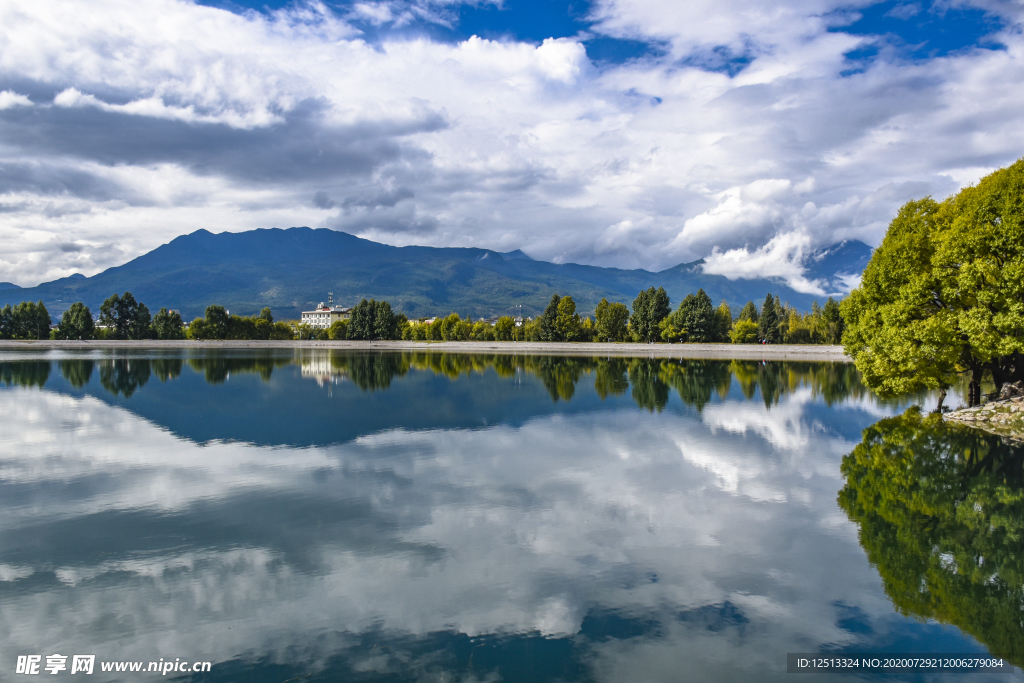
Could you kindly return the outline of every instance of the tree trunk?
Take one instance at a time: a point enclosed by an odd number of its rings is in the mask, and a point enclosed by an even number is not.
[[[941,414],[944,400],[947,394],[946,388],[941,388],[939,394],[938,403],[935,412]]]
[[[980,389],[984,368],[972,363],[971,371],[971,381],[968,388],[968,407],[973,407],[981,403],[981,389]]]

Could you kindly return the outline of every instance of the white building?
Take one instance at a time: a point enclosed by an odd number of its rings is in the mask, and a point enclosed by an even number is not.
[[[303,311],[301,314],[301,324],[309,325],[315,328],[325,329],[330,327],[331,324],[339,320],[348,320],[351,316],[351,308],[329,305],[321,302],[316,309],[309,311]]]

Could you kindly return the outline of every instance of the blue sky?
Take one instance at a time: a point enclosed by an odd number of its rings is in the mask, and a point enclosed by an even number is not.
[[[218,231],[301,225],[335,228],[387,243],[522,249],[538,259],[657,269],[703,257],[708,270],[736,277],[777,275],[810,292],[818,285],[802,278],[802,260],[814,249],[850,237],[876,245],[899,205],[927,194],[941,198],[1024,155],[1024,45],[1021,4],[996,0],[854,3],[831,0],[795,0],[759,5],[739,0],[594,0],[590,2],[383,0],[279,3],[97,0],[87,8],[67,0],[41,0],[26,8],[0,8],[5,44],[0,60],[0,279],[27,285],[77,272],[92,274],[200,227]]]
[[[499,4],[491,2],[456,4],[435,19],[421,18],[399,27],[375,25],[372,21],[352,21],[371,41],[391,37],[425,36],[440,41],[457,42],[474,35],[489,39],[541,43],[544,39],[582,37],[589,58],[596,62],[621,63],[628,60],[662,53],[658,42],[603,35],[596,19],[598,15],[589,1],[508,0]],[[878,58],[879,50],[889,48],[905,59],[928,59],[975,47],[998,49],[1003,47],[992,35],[1005,26],[1005,18],[979,7],[922,1],[890,0],[872,4],[855,3],[835,10],[828,16],[831,31],[872,38],[871,44],[852,53],[850,58],[862,61]],[[198,3],[242,14],[249,12],[273,13],[296,3],[290,2],[211,1]],[[353,7],[361,2],[326,2],[339,16],[351,16]],[[394,3],[414,7],[417,3]]]

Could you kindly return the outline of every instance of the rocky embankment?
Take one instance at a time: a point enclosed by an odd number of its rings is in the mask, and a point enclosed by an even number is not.
[[[1000,398],[980,405],[951,412],[944,415],[945,419],[987,431],[1007,438],[1024,446],[1024,383],[1018,382],[1014,385],[1005,384],[1000,393]]]

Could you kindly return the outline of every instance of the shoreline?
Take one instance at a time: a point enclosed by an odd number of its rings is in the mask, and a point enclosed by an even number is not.
[[[704,344],[664,344],[585,342],[495,342],[461,341],[438,342],[390,341],[297,341],[232,340],[214,341],[175,340],[112,341],[0,340],[0,351],[19,350],[96,350],[141,349],[333,349],[354,351],[435,352],[470,354],[592,356],[705,359],[714,360],[778,360],[852,362],[840,346],[810,345]]]
[[[1003,399],[997,399],[969,408],[964,408],[943,414],[943,419],[996,435],[1012,442],[1018,446],[1024,445],[1024,397],[1017,396]]]

